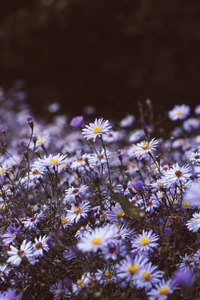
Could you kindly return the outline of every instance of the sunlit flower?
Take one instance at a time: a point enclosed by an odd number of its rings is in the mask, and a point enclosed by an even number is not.
[[[33,244],[34,254],[36,256],[43,256],[44,252],[44,250],[47,251],[49,250],[49,246],[47,242],[48,242],[49,238],[49,237],[45,235],[44,237],[40,236],[39,238],[35,238],[35,243]]]
[[[34,263],[33,246],[30,240],[28,243],[25,239],[21,244],[20,249],[18,249],[15,247],[11,245],[10,246],[10,250],[7,251],[7,254],[10,256],[7,260],[7,262],[13,264],[11,265],[18,266],[22,261],[22,259],[26,258],[29,262],[29,263],[33,264]]]
[[[87,124],[83,130],[82,128],[82,133],[84,137],[85,138],[89,140],[92,139],[94,143],[97,137],[101,137],[104,134],[108,133],[111,128],[111,126],[108,121],[108,120],[99,119],[95,119],[94,123],[90,123],[88,126]]]
[[[112,239],[116,238],[117,234],[117,227],[114,225],[109,225],[109,224],[103,227],[95,228],[93,231],[85,233],[80,239],[77,244],[77,247],[80,251],[85,252],[89,251],[90,252],[97,252],[97,251],[102,249],[108,242],[112,241]]]
[[[173,121],[178,120],[182,120],[188,117],[188,116],[190,112],[190,107],[187,105],[184,104],[180,105],[175,105],[173,109],[168,112],[168,114],[169,118]]]
[[[176,163],[164,173],[164,177],[162,178],[162,182],[164,186],[168,187],[173,184],[173,185],[176,184],[185,183],[189,180],[191,176],[191,172],[190,167],[189,165],[185,165],[181,167],[180,167],[178,163]]]

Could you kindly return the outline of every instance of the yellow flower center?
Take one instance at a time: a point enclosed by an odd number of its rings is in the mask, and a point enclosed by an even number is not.
[[[121,224],[119,222],[115,221],[114,223],[117,227]]]
[[[127,268],[127,271],[131,274],[135,274],[137,272],[139,268],[137,264],[131,263],[130,263]]]
[[[74,213],[77,214],[81,213],[82,209],[79,207],[78,207],[74,209]]]
[[[56,159],[51,159],[50,162],[50,164],[54,165],[59,161]]]
[[[76,283],[79,287],[80,286],[84,284],[84,281],[80,279],[78,279]]]
[[[183,207],[188,207],[190,203],[188,202],[190,201],[183,201],[182,204]]]
[[[149,238],[147,237],[143,237],[140,239],[140,243],[143,245],[147,245],[149,242]]]
[[[97,133],[101,132],[101,127],[99,126],[95,126],[92,130],[92,132],[95,134],[99,134]]]
[[[111,278],[112,276],[112,274],[111,273],[107,271],[108,272],[104,272],[104,277],[107,278]]]
[[[15,235],[17,234],[13,233],[11,234],[12,238],[15,238],[17,236]]]
[[[61,165],[60,163],[59,168],[62,169],[67,165],[64,163],[62,164]]]
[[[176,111],[177,116],[178,115],[182,115],[183,113],[183,111],[184,110],[180,109]]]
[[[1,174],[5,173],[7,169],[4,167],[3,166],[0,170],[0,172]]]
[[[91,242],[93,245],[97,245],[101,243],[102,239],[101,237],[96,237],[92,238]]]
[[[44,143],[44,140],[43,139],[39,139],[38,141],[37,139],[36,145],[38,145],[38,146]]]
[[[151,279],[151,275],[148,271],[144,271],[142,274],[142,277],[147,281],[149,281]]]
[[[65,295],[65,291],[60,289],[57,289],[56,291],[56,295],[60,296]]]
[[[62,225],[66,224],[68,222],[67,218],[62,218],[61,221]]]
[[[159,294],[162,295],[167,295],[169,292],[169,287],[164,285],[162,286],[158,289]]]
[[[145,143],[142,147],[143,150],[147,150],[149,147],[149,143]]]
[[[121,209],[119,212],[118,210],[116,214],[117,218],[122,218],[124,215],[124,213]]]

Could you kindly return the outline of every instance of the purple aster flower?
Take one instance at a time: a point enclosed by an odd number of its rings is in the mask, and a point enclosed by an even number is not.
[[[136,252],[135,251],[143,253],[150,251],[150,252],[157,248],[159,244],[158,245],[157,241],[159,238],[159,236],[154,233],[153,232],[152,230],[148,231],[144,231],[143,229],[142,234],[138,234],[132,241],[132,252]]]
[[[77,116],[73,118],[72,119],[70,122],[70,124],[71,126],[76,128],[81,126],[83,122],[83,116]]]
[[[178,284],[176,285],[183,286],[187,286],[191,284],[194,277],[194,273],[190,270],[178,270],[180,269],[176,270],[174,274],[173,275],[173,280]]]
[[[15,239],[17,235],[17,233],[18,235],[20,231],[20,227],[16,228],[15,226],[9,226],[7,229],[6,233],[4,234],[3,235],[3,242],[6,246],[7,245],[13,242]]]
[[[71,299],[71,294],[69,290],[65,285],[63,282],[57,282],[53,284],[52,284],[49,291],[54,295],[54,299],[56,300],[67,299]]]
[[[155,285],[155,288],[151,289],[147,294],[151,300],[167,300],[169,295],[173,293],[175,289],[176,285],[174,281],[171,279],[167,279],[169,280],[162,279],[160,282]]]

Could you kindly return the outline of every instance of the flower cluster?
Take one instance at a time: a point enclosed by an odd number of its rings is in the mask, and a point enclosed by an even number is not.
[[[141,121],[131,114],[119,121],[100,118],[91,121],[88,116],[76,116],[69,120],[63,115],[56,115],[55,110],[51,122],[42,122],[31,116],[30,108],[22,101],[16,105],[18,92],[9,95],[10,105],[6,107],[6,92],[0,99],[2,105],[0,157],[0,282],[1,288],[0,299],[100,299],[135,299],[154,300],[198,298],[200,286],[199,282],[200,262],[200,138],[200,129],[199,108],[192,109],[186,105],[176,105],[168,114],[169,123],[180,122],[179,126],[169,130],[161,131],[162,121],[152,124],[152,118]]]

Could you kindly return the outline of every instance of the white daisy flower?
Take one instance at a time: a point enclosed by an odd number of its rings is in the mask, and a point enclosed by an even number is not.
[[[157,140],[154,138],[149,141],[143,141],[139,143],[137,143],[135,148],[134,151],[134,155],[139,159],[146,157],[146,155],[155,151],[158,144],[158,140]]]
[[[25,239],[21,244],[20,249],[18,249],[15,247],[11,245],[10,244],[10,249],[12,250],[8,250],[7,253],[10,257],[7,260],[8,263],[10,263],[15,266],[19,266],[22,261],[23,258],[27,258],[28,261],[32,264],[34,263],[33,246],[30,240],[28,243]]]
[[[88,126],[87,124],[83,130],[82,128],[82,133],[85,139],[86,138],[88,140],[93,139],[93,141],[94,143],[97,137],[101,137],[104,134],[108,133],[111,128],[111,126],[108,121],[109,120],[103,120],[102,118],[100,119],[95,119],[94,123],[90,123]]]

